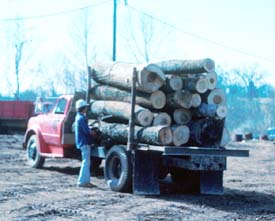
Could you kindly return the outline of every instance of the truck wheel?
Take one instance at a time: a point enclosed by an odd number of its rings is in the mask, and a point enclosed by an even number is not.
[[[175,186],[177,190],[185,192],[199,192],[200,184],[200,180],[199,171],[194,171],[177,168],[174,168],[174,169],[170,171],[172,181]]]
[[[105,162],[104,173],[105,179],[108,185],[111,189],[111,190],[119,192],[130,192],[132,188],[132,169],[130,157],[130,153],[126,151],[126,149],[122,146],[114,146],[108,151]]]
[[[34,168],[41,168],[43,165],[45,161],[45,158],[41,156],[37,147],[37,142],[36,135],[32,135],[29,139],[28,141],[26,151],[27,149],[27,157],[29,165]]]

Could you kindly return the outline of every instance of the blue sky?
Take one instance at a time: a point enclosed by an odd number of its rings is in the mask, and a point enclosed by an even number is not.
[[[271,0],[172,0],[127,0],[127,6],[124,0],[119,0],[118,5],[118,11],[117,59],[127,61],[130,57],[130,50],[125,50],[125,45],[132,39],[126,39],[124,32],[130,28],[127,22],[129,14],[149,14],[160,28],[157,34],[165,38],[159,46],[157,53],[153,56],[153,60],[173,58],[192,59],[206,57],[213,58],[217,64],[226,67],[238,67],[245,68],[252,65],[259,65],[268,72],[269,80],[275,78],[275,24],[275,1]],[[38,45],[39,52],[43,58],[49,57],[60,49],[69,48],[70,42],[71,25],[75,15],[71,11],[88,6],[92,8],[93,26],[96,31],[94,42],[97,52],[97,59],[111,60],[112,34],[112,13],[113,1],[102,0],[0,0],[0,26],[9,23],[5,18],[25,17],[27,23],[39,38],[43,39],[43,44]],[[0,37],[4,36],[4,31],[0,29]],[[170,30],[172,34],[166,35],[166,30]],[[47,16],[55,13],[59,14],[55,16]],[[4,55],[0,52],[0,59]]]

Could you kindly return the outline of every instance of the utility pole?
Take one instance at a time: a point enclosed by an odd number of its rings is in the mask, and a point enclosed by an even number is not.
[[[116,61],[116,24],[117,20],[116,22],[117,18],[117,0],[114,0],[114,4],[113,19],[113,53],[112,60],[115,61]]]

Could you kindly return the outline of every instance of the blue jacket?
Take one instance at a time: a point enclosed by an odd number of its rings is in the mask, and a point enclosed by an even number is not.
[[[83,113],[81,113],[77,112],[75,119],[75,140],[77,148],[80,149],[80,147],[86,145],[90,145],[92,142],[92,137],[90,133],[90,129],[88,125],[88,120]]]

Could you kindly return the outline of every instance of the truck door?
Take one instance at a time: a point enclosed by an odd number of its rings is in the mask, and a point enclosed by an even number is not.
[[[62,127],[66,114],[66,110],[68,103],[68,101],[64,98],[60,98],[62,99],[59,99],[53,111],[47,115],[45,116],[43,128],[43,135],[47,144],[53,146],[61,146],[62,131]]]

